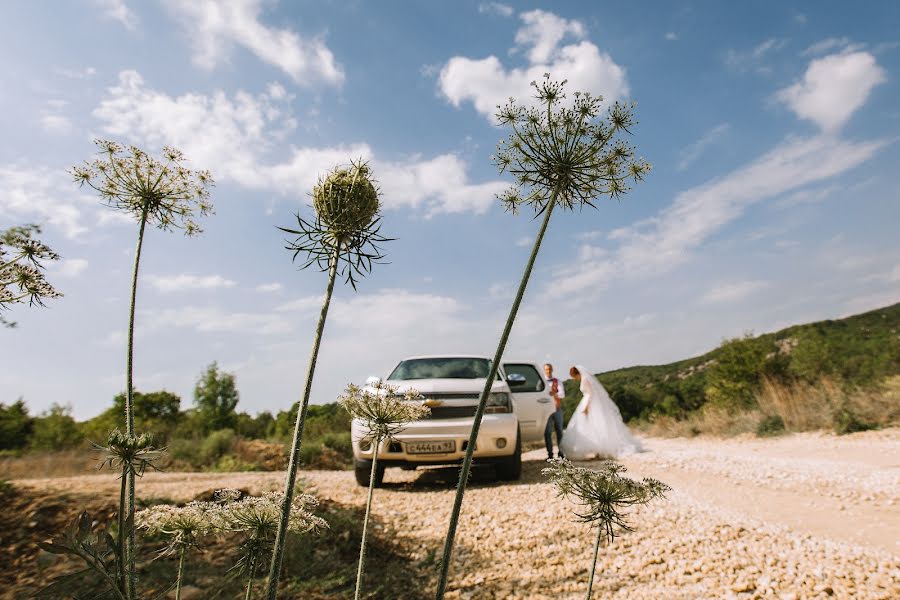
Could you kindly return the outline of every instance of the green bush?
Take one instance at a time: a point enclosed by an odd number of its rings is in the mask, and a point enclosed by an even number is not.
[[[251,462],[246,462],[230,454],[219,457],[218,461],[208,470],[218,472],[246,472],[259,470],[259,465]]]
[[[51,450],[59,450],[73,447],[83,442],[84,438],[75,420],[71,415],[71,409],[60,405],[54,404],[50,409],[38,417],[34,419],[30,445],[31,449],[44,451]]]
[[[23,400],[21,398],[8,406],[0,402],[0,450],[18,450],[27,447],[33,428],[33,420],[29,415]]]
[[[756,435],[760,437],[769,437],[783,434],[786,430],[785,424],[781,416],[777,415],[770,415],[762,418],[756,428]]]
[[[170,456],[175,460],[188,465],[193,468],[215,468],[222,458],[233,451],[237,438],[233,430],[225,429],[223,430],[215,431],[203,438],[176,438],[172,440],[168,449]]]
[[[201,443],[199,449],[199,459],[202,464],[215,464],[221,457],[233,450],[236,440],[236,435],[234,431],[230,429],[222,429],[210,433]]]
[[[839,435],[843,435],[868,430],[875,428],[872,424],[864,422],[847,406],[841,406],[834,411],[832,418],[834,432]]]

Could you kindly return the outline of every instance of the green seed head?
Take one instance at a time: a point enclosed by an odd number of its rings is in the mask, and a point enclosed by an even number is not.
[[[322,224],[337,238],[342,240],[366,229],[376,217],[380,207],[378,191],[372,181],[370,169],[365,162],[352,163],[349,168],[340,167],[335,169],[315,185],[312,195],[314,207]]]

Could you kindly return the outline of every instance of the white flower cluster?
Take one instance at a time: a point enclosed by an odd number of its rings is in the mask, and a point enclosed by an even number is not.
[[[355,418],[364,422],[374,437],[380,440],[390,439],[409,423],[420,419],[430,414],[430,409],[420,402],[421,395],[417,390],[409,389],[402,394],[398,393],[397,388],[388,384],[380,383],[374,387],[374,391],[369,391],[352,384],[347,387],[344,395],[338,399],[339,404]]]
[[[246,532],[253,536],[264,537],[274,534],[282,509],[284,494],[279,492],[269,492],[259,496],[245,496],[238,490],[226,489],[216,491],[214,502],[192,501],[183,506],[158,505],[136,512],[135,525],[151,535],[163,535],[171,538],[170,549],[197,545],[200,537],[232,532]],[[313,495],[301,494],[293,499],[289,523],[289,530],[298,534],[317,531],[327,527],[327,523],[312,512],[318,505],[318,501]]]

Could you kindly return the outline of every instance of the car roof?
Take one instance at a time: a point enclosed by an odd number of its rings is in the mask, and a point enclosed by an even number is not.
[[[490,360],[490,358],[482,355],[468,354],[430,354],[428,355],[422,355],[407,357],[401,360],[415,360],[419,359],[442,358],[475,358],[479,359]]]

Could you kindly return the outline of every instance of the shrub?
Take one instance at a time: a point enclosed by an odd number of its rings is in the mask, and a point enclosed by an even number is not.
[[[764,437],[779,435],[785,433],[785,423],[781,416],[777,415],[769,415],[762,418],[757,426],[756,431],[757,436]]]
[[[54,404],[50,409],[34,420],[30,444],[31,448],[38,450],[57,450],[74,447],[83,441],[83,437],[79,428],[71,414],[70,408]]]
[[[863,422],[847,405],[839,406],[834,412],[832,418],[834,431],[839,435],[843,435],[872,429],[876,426],[870,423]]]
[[[24,402],[21,398],[8,406],[0,402],[0,450],[18,450],[24,448],[27,444],[33,428],[33,420],[29,414]]]

